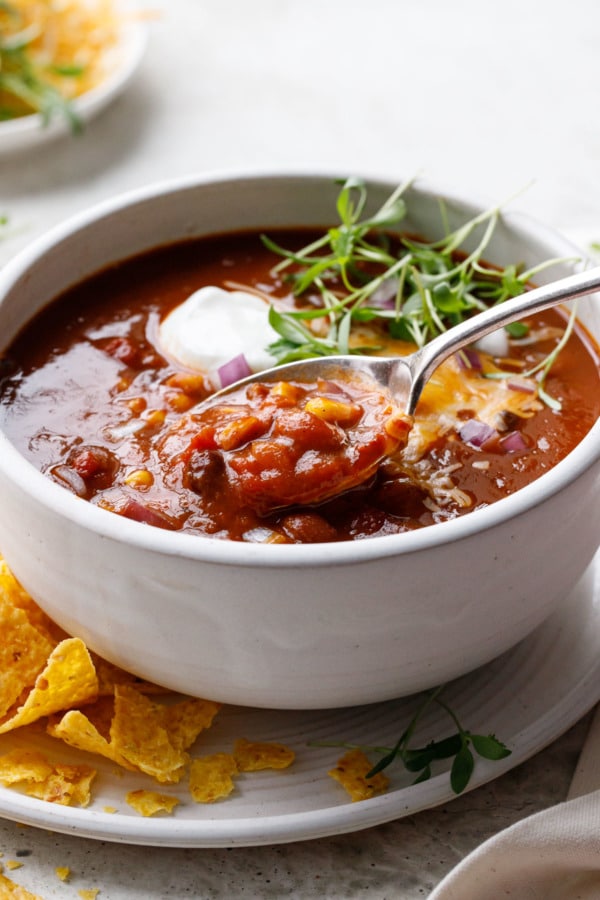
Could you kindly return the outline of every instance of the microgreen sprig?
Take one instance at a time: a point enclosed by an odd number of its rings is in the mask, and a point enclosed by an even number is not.
[[[500,268],[486,264],[483,258],[500,217],[499,205],[483,212],[452,230],[448,223],[448,210],[440,200],[440,213],[444,236],[432,242],[398,233],[392,240],[389,233],[403,221],[407,210],[404,194],[410,182],[400,185],[378,210],[366,217],[367,187],[361,179],[351,178],[343,182],[336,202],[340,222],[301,250],[293,251],[281,247],[265,235],[262,239],[266,247],[282,258],[273,270],[289,282],[296,296],[308,300],[306,308],[282,311],[271,309],[270,323],[280,337],[267,348],[278,364],[319,356],[371,352],[377,348],[353,347],[351,337],[354,325],[376,320],[385,325],[391,337],[423,346],[434,337],[481,310],[521,294],[538,272],[563,260],[552,259],[528,269],[515,264]],[[553,353],[540,364],[540,397],[557,409],[560,404],[545,393],[543,382],[558,353]],[[327,320],[327,332],[318,334],[309,327],[312,319]],[[506,328],[512,336],[522,335],[527,326],[515,322]]]
[[[298,297],[312,292],[317,294],[330,322],[327,337],[313,336],[310,341],[302,328],[293,336],[285,326],[291,321],[302,322],[318,316],[314,308],[282,312],[272,323],[283,339],[268,348],[279,362],[288,362],[301,346],[304,353],[308,344],[317,356],[343,352],[344,335],[354,323],[384,319],[393,337],[409,340],[421,346],[433,337],[484,307],[522,293],[529,273],[520,273],[516,267],[500,270],[483,265],[481,258],[491,238],[499,216],[499,208],[495,207],[478,215],[437,241],[429,242],[403,235],[392,246],[388,230],[400,223],[406,215],[406,203],[403,197],[409,183],[402,184],[374,214],[362,218],[366,206],[367,190],[364,182],[352,177],[343,183],[337,201],[340,224],[331,228],[319,239],[298,251],[285,250],[265,235],[262,240],[268,248],[283,258],[273,271],[286,277]],[[479,229],[476,246],[460,260],[456,254]],[[376,295],[385,285],[394,303],[380,303]],[[442,203],[442,221],[448,219]]]
[[[456,714],[440,696],[444,686],[439,686],[426,693],[422,702],[395,744],[392,748],[359,746],[354,744],[329,742],[317,746],[336,746],[348,749],[361,749],[368,752],[376,751],[383,754],[381,758],[366,776],[368,780],[395,762],[401,763],[407,771],[415,776],[413,784],[427,781],[432,775],[432,766],[434,762],[452,759],[450,774],[450,784],[454,793],[461,794],[467,787],[473,774],[475,763],[475,754],[487,760],[498,761],[510,755],[512,751],[493,734],[481,734],[470,731],[463,727]],[[421,747],[412,747],[411,744],[418,725],[428,708],[434,703],[440,706],[452,720],[456,728],[455,732],[439,740],[433,740]]]

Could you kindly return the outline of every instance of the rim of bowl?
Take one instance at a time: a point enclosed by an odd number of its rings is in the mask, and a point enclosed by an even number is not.
[[[93,505],[52,482],[21,454],[4,433],[0,430],[0,468],[6,477],[36,501],[78,526],[96,534],[140,549],[212,563],[275,568],[345,565],[421,551],[465,538],[517,518],[568,486],[600,459],[600,418],[579,444],[553,468],[513,494],[458,518],[415,530],[360,540],[306,544],[266,544],[232,541],[166,530],[133,521]],[[343,172],[305,169],[297,170],[258,170],[218,170],[160,181],[118,194],[68,218],[31,242],[0,270],[0,305],[4,295],[35,261],[81,228],[107,217],[133,204],[147,201],[165,194],[223,182],[319,179],[331,182],[344,176]],[[582,252],[558,232],[520,211],[501,212],[504,224],[542,240],[560,254],[574,251],[583,258]],[[443,197],[455,205],[475,210],[481,209],[481,203],[463,195],[456,195],[420,178],[411,182],[418,192]],[[399,182],[387,176],[362,174],[368,184],[392,187]]]

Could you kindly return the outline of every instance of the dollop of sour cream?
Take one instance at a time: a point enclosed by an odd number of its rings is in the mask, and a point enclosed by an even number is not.
[[[257,372],[274,366],[275,360],[265,348],[280,337],[268,323],[269,306],[266,301],[255,295],[241,291],[230,291],[214,286],[206,286],[196,291],[181,304],[172,310],[159,326],[159,342],[165,354],[186,367],[210,374],[238,355],[243,354],[252,372]]]

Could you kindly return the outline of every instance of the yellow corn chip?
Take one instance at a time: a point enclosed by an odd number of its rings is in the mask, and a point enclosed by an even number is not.
[[[6,860],[6,868],[11,871],[21,868],[23,865],[23,863],[17,860],[13,860],[9,859],[10,860]]]
[[[34,686],[24,703],[6,720],[0,724],[0,733],[6,732],[40,718],[78,705],[96,697],[98,690],[98,683],[94,667],[85,644],[78,638],[68,638],[56,646],[50,655],[45,668],[37,678]]]
[[[47,730],[49,734],[80,750],[98,754],[130,770],[136,770],[135,766],[128,762],[98,730],[91,720],[79,710],[70,710],[57,722],[52,722],[48,724]]]
[[[52,764],[38,751],[14,750],[0,757],[0,782],[8,786],[15,785],[23,789],[27,795],[65,805],[87,806],[90,800],[91,784],[96,774],[95,770],[87,766],[74,766],[59,764]]]
[[[139,770],[153,776],[162,783],[174,783],[181,778],[188,756],[184,751],[193,743],[199,732],[210,726],[220,704],[198,699],[188,699],[170,706],[155,703],[129,685],[115,685],[115,699],[104,697],[86,707],[84,712],[72,709],[57,720],[50,721],[47,729],[48,733],[81,750],[99,754],[130,770]]]
[[[65,882],[69,879],[71,872],[70,868],[64,866],[62,867],[56,867],[55,870],[56,875],[61,881]]]
[[[234,747],[234,755],[239,771],[249,772],[265,769],[284,769],[291,765],[295,758],[295,752],[281,743],[271,742],[267,743],[259,742],[250,742],[243,738],[236,741]]]
[[[80,889],[78,892],[78,896],[83,900],[95,900],[100,892],[99,889]]]
[[[0,782],[5,785],[15,784],[23,781],[28,782],[43,782],[52,774],[53,768],[43,755],[36,751],[14,750],[0,757]]]
[[[163,707],[164,712],[163,721],[171,742],[173,746],[181,750],[186,750],[191,746],[202,731],[210,727],[215,716],[220,708],[220,704],[211,701],[200,699],[188,699],[170,706]]]
[[[189,785],[191,794],[194,800],[199,803],[211,803],[229,795],[235,787],[233,777],[238,771],[235,759],[231,754],[217,753],[193,759],[191,764]]]
[[[0,874],[0,897],[4,900],[44,900],[39,895],[33,894],[15,883],[4,875]]]
[[[0,556],[0,598],[4,599],[13,607],[24,611],[30,624],[54,645],[66,636],[65,632],[45,613],[41,609],[15,578],[5,561]]]
[[[38,675],[42,671],[54,645],[30,623],[25,611],[12,605],[11,601],[0,592],[0,719],[4,718],[10,709],[21,700],[25,692],[33,686]]]
[[[28,784],[24,789],[27,794],[36,798],[66,806],[76,806],[85,807],[89,804],[91,797],[91,785],[97,773],[91,767],[82,765],[76,766],[56,764],[53,771],[45,781]]]
[[[187,754],[172,744],[164,724],[164,707],[157,704],[127,685],[116,685],[115,690],[115,712],[110,731],[111,743],[114,749],[132,765],[163,783],[175,783],[180,779],[188,759]]]
[[[179,802],[178,798],[148,790],[137,790],[127,793],[126,798],[127,803],[144,817],[148,817],[160,812],[164,812],[171,813],[175,807]]]
[[[348,752],[339,760],[335,768],[327,773],[345,788],[353,802],[367,799],[386,790],[389,784],[388,778],[380,772],[368,780],[366,776],[374,766],[363,751],[356,749]]]

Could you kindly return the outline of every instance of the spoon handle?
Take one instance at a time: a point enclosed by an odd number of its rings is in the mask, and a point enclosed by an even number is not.
[[[412,382],[407,402],[407,412],[412,415],[424,387],[434,371],[447,357],[501,327],[516,321],[525,315],[532,315],[565,301],[600,290],[600,266],[590,269],[533,289],[482,312],[453,327],[435,338],[414,354],[411,361]]]

